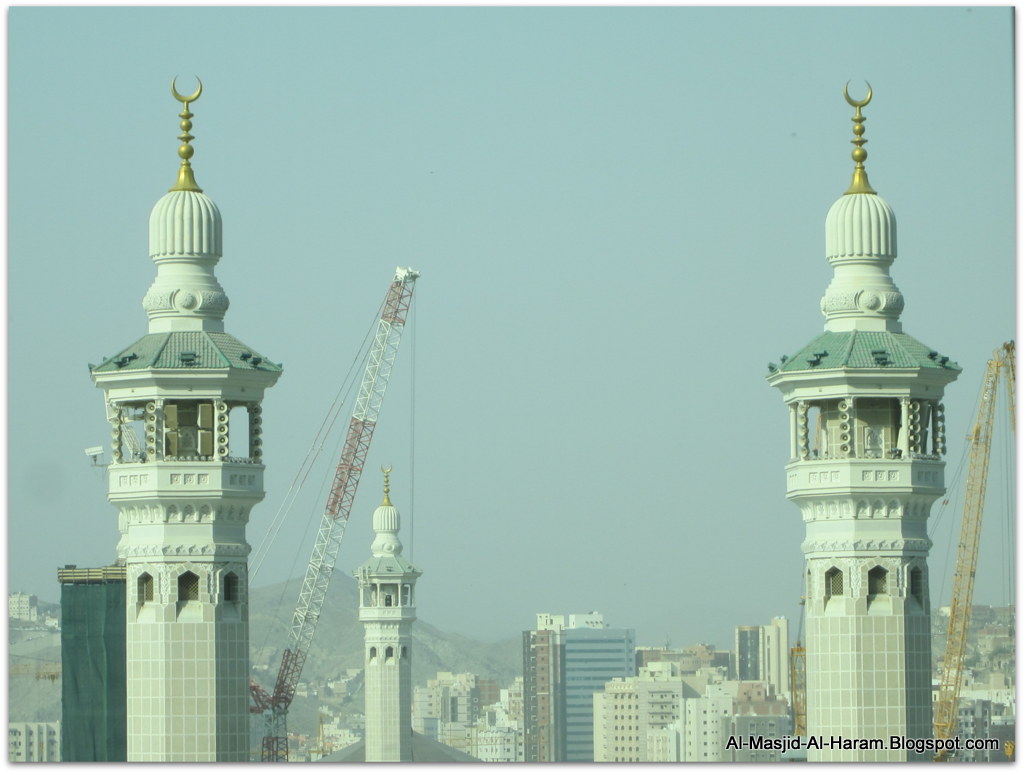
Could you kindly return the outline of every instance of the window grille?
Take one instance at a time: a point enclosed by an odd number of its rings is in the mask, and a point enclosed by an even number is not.
[[[178,599],[180,602],[191,601],[197,601],[199,597],[199,579],[197,575],[191,572],[186,572],[178,577]]]
[[[887,571],[879,565],[869,571],[868,576],[868,591],[869,595],[887,594]]]
[[[910,595],[916,599],[919,603],[924,604],[924,591],[923,572],[920,567],[915,567],[910,570],[909,577],[909,587]]]
[[[239,585],[238,576],[232,572],[224,576],[224,600],[230,602],[239,602]]]
[[[826,599],[835,596],[842,596],[844,593],[843,578],[843,573],[836,568],[832,568],[825,574],[826,586]]]
[[[147,573],[144,573],[138,577],[137,586],[138,599],[139,603],[152,602],[154,597],[153,584],[153,577]]]

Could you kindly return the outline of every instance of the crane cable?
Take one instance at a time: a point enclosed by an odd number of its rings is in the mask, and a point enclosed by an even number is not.
[[[318,430],[278,509],[272,522],[254,553],[253,565],[250,569],[250,582],[255,578],[289,514],[311,471],[322,454],[324,446],[334,427],[342,409],[348,401],[355,386],[355,375],[357,367],[366,359],[368,345],[376,326],[376,322],[383,308],[381,304],[365,335],[361,345],[352,361],[332,404]]]
[[[322,455],[327,441],[331,434],[343,407],[351,401],[351,395],[355,389],[357,368],[366,361],[370,344],[384,305],[383,301],[379,306],[353,359],[339,389],[275,515],[256,551],[255,565],[250,571],[250,584],[256,576],[277,538],[284,523],[288,518],[310,474]],[[302,538],[296,545],[288,575],[282,585],[278,600],[273,606],[275,620],[285,601],[289,579],[293,573],[303,547],[307,545],[307,538],[313,519],[307,519]],[[268,625],[261,649],[265,649],[274,627]],[[335,457],[339,457],[338,448],[345,438],[340,435],[340,440],[336,440]],[[322,491],[325,484],[322,480],[321,495],[316,501],[323,501]],[[332,470],[324,473],[324,480]]]

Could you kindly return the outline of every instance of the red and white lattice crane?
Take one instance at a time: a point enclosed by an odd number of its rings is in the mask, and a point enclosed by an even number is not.
[[[401,339],[418,272],[409,268],[398,268],[388,291],[371,348],[345,442],[304,579],[290,629],[288,646],[283,654],[273,694],[269,694],[254,680],[250,680],[251,712],[263,714],[266,722],[261,755],[262,761],[288,761],[287,716],[316,628],[348,521],[356,491]]]

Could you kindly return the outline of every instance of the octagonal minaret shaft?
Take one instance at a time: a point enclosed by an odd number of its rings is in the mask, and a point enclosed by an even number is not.
[[[932,503],[944,493],[945,423],[942,402],[944,387],[960,374],[956,364],[903,332],[900,319],[904,301],[888,272],[896,256],[896,221],[892,210],[867,182],[863,109],[872,99],[870,85],[865,100],[846,99],[854,108],[853,183],[826,216],[826,255],[835,272],[821,302],[826,330],[791,357],[769,366],[768,382],[781,390],[790,413],[787,497],[799,506],[805,525],[807,723],[809,760],[905,761],[912,755],[887,746],[890,736],[925,738],[931,735],[931,653],[927,555],[931,545],[925,528]],[[852,749],[830,745],[832,736],[852,742]],[[887,748],[855,748],[877,743],[880,738]]]
[[[213,272],[221,254],[221,216],[215,204],[196,185],[189,158],[193,155],[189,104],[199,98],[203,84],[188,98],[178,93],[172,81],[172,94],[183,104],[179,153],[182,162],[177,182],[156,204],[150,216],[150,253],[158,274],[143,303],[149,318],[149,333],[90,370],[96,385],[102,389],[112,433],[112,461],[108,469],[108,499],[117,507],[121,537],[116,550],[127,571],[127,692],[129,761],[246,761],[248,757],[248,545],[244,532],[252,507],[264,498],[261,435],[262,398],[281,374],[281,368],[224,331],[223,319],[228,301]]]
[[[412,624],[415,620],[415,583],[421,572],[402,556],[403,547],[398,535],[400,524],[399,512],[391,503],[389,493],[390,468],[383,470],[385,478],[383,503],[374,512],[373,525],[376,535],[371,547],[372,557],[355,571],[359,587],[359,621],[364,624],[365,714],[365,761],[370,762],[412,761]]]

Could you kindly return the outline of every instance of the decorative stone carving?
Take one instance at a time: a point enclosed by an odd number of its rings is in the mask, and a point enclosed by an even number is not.
[[[194,311],[199,304],[199,298],[193,292],[186,290],[179,290],[174,292],[172,302],[179,310],[186,311]]]
[[[168,310],[172,310],[174,307],[172,301],[172,292],[165,290],[158,290],[150,289],[144,298],[142,304],[145,311],[150,312]]]
[[[205,311],[220,312],[225,312],[229,306],[229,300],[226,294],[220,291],[204,291],[199,294],[199,303],[198,308]]]

